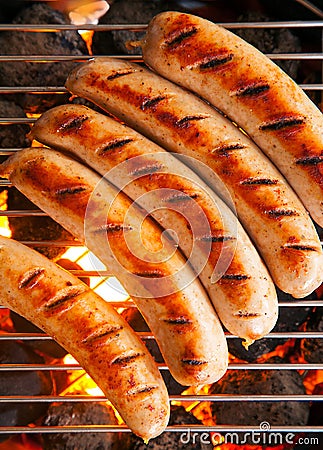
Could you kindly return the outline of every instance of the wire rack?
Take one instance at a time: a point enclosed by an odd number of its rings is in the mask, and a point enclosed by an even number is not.
[[[229,402],[238,401],[273,402],[284,401],[319,402],[323,400],[323,395],[231,395],[170,395],[170,401],[203,402]],[[79,426],[32,426],[8,427],[0,426],[0,434],[64,433],[69,432],[79,433],[96,432],[130,432],[125,425],[81,425]],[[43,32],[58,32],[64,30],[92,30],[96,32],[116,30],[144,31],[146,24],[138,25],[133,24],[125,25],[87,25],[83,27],[72,25],[16,25],[0,24],[0,31]],[[310,21],[248,22],[221,23],[228,29],[242,28],[311,29],[319,29],[323,37],[323,20],[315,20]],[[70,402],[90,402],[105,401],[105,397],[88,395],[42,396],[30,396],[26,395],[6,396],[0,394],[0,403],[31,402],[35,403]],[[305,363],[275,364],[263,363],[229,363],[229,369],[244,370],[244,369],[259,370],[265,369],[310,371],[315,370],[323,370],[323,362],[315,364]],[[258,432],[260,427],[251,426],[225,425],[210,426],[182,424],[184,425],[168,426],[167,431],[181,433],[189,429],[193,432],[203,433],[220,432]],[[0,372],[21,371],[72,371],[81,369],[78,364],[68,364],[55,363],[51,364],[0,364]],[[67,61],[82,62],[94,56],[63,56],[53,55],[0,56],[0,62],[16,61],[33,62],[53,62]],[[63,86],[25,86],[23,87],[0,87],[0,100],[2,95],[22,93],[43,94],[63,94],[67,92]],[[272,60],[323,61],[323,51],[315,53],[277,53],[268,55]],[[266,337],[274,339],[323,339],[323,332],[317,331],[313,332],[298,331],[294,332],[272,332]],[[8,333],[2,332],[0,336],[0,342],[7,341],[45,341],[52,340],[49,336],[37,333]],[[323,426],[272,426],[270,430],[274,432],[311,433],[323,432]],[[280,308],[307,307],[323,307],[323,299],[315,300],[300,300],[287,301],[280,299],[279,304]],[[0,212],[0,216],[11,217],[34,217],[47,216],[44,212],[37,210],[10,210]],[[23,241],[24,244],[31,246],[79,246],[78,241],[48,241]],[[33,124],[36,118],[21,118],[1,117],[0,126],[14,124]],[[109,277],[109,271],[73,270],[73,275],[85,277]],[[321,83],[306,83],[299,85],[306,91],[318,91],[323,93],[323,79]],[[323,19],[323,12],[306,1],[298,1],[313,12],[320,18]],[[135,307],[131,301],[126,300],[119,302],[112,302],[113,306],[125,308]],[[6,156],[17,152],[21,148],[0,148],[0,156]],[[148,332],[140,332],[140,337],[145,340],[155,338]],[[140,57],[113,55],[117,57],[141,61]],[[10,183],[4,180],[0,180],[0,187],[10,187]],[[158,364],[160,371],[168,371],[167,366],[163,363]],[[227,339],[236,339],[233,335],[227,334]]]

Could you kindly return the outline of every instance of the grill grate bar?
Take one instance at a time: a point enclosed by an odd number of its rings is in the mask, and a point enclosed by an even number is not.
[[[323,331],[313,331],[309,332],[301,331],[294,332],[272,332],[262,338],[279,339],[299,339],[306,338],[315,339],[319,339],[323,338]],[[50,336],[39,333],[4,333],[6,332],[0,334],[0,341],[12,341],[18,339],[23,341],[38,340],[53,340]],[[135,333],[142,338],[140,339],[155,339],[151,332],[139,332],[141,331]],[[230,334],[227,332],[225,332],[226,338],[235,339],[239,337],[238,336]]]
[[[22,433],[26,434],[47,433],[70,433],[117,432],[131,432],[125,425],[92,425],[57,426],[49,426],[25,427],[21,426],[13,427],[0,427],[0,434],[18,434]],[[261,430],[256,426],[249,426],[233,425],[227,426],[223,425],[209,426],[190,424],[178,425],[168,426],[165,431],[172,432],[183,432],[187,433],[189,430],[201,433],[209,433],[213,432],[217,433],[234,431],[235,433],[240,432],[268,432],[269,429]],[[306,433],[314,433],[323,432],[323,426],[273,426],[269,428],[271,433],[279,432]]]
[[[323,395],[312,395],[308,394],[298,395],[259,395],[213,394],[211,395],[184,395],[180,396],[170,395],[169,398],[170,401],[186,402],[194,402],[198,401],[209,402],[218,402],[247,401],[259,402],[278,401],[303,401],[307,402],[314,401],[323,401]],[[33,402],[37,403],[58,402],[71,403],[80,401],[89,403],[110,401],[105,396],[79,395],[65,395],[63,396],[33,396],[32,398]],[[21,402],[26,403],[30,402],[30,396],[2,396],[0,399],[0,403],[12,403]]]
[[[229,363],[228,369],[237,370],[246,370],[244,369],[253,370],[323,370],[323,362],[321,363],[237,363],[239,364]],[[79,364],[48,364],[0,364],[0,372],[25,371],[63,371],[84,370]],[[167,365],[160,363],[156,363],[160,371],[168,370]]]

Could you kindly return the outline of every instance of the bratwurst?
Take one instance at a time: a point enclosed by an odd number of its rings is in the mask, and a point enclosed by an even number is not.
[[[191,163],[194,169],[204,176],[203,167],[210,167],[217,176],[211,176],[209,170],[206,175],[207,181],[216,191],[218,184],[218,178],[227,186],[235,205],[240,220],[262,256],[276,285],[283,291],[291,294],[295,297],[303,297],[310,293],[321,284],[323,275],[322,265],[323,257],[321,245],[313,223],[300,200],[275,167],[252,141],[228,120],[196,96],[171,82],[139,65],[114,58],[104,57],[94,59],[77,67],[69,76],[66,83],[67,88],[74,94],[87,98],[170,151],[189,156],[191,161],[197,160],[205,165]]]

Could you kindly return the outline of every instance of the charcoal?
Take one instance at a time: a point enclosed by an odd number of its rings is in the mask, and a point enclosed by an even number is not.
[[[62,426],[85,425],[116,425],[117,421],[112,408],[105,403],[79,402],[69,403],[65,402],[51,404],[43,421],[43,426]],[[44,444],[43,450],[59,450],[63,449],[68,450],[87,450],[91,449],[110,450],[122,450],[122,444],[118,433],[89,432],[79,433],[45,433],[42,435]]]
[[[29,125],[22,124],[18,124],[4,125],[0,124],[0,148],[15,148],[26,147],[30,145],[30,139],[28,139],[27,134],[29,133],[30,129]],[[1,100],[0,103],[0,118],[26,118],[25,112],[22,108],[11,101]]]
[[[67,231],[51,218],[46,216],[28,216],[24,217],[9,217],[9,227],[12,233],[12,238],[16,240],[29,241],[39,241],[43,240],[50,241],[68,240],[72,241],[73,237]],[[8,210],[37,210],[38,208],[15,188],[10,188],[8,191],[8,197],[7,202],[8,206]],[[68,247],[50,246],[52,247],[41,246],[33,248],[50,259],[56,260],[62,256],[66,251]]]
[[[289,339],[281,338],[263,338],[256,341],[246,350],[242,344],[242,339],[235,338],[231,338],[226,341],[228,341],[229,352],[234,356],[240,359],[250,362],[254,362],[260,357],[275,350],[276,347],[285,343]],[[306,322],[312,310],[310,307],[280,307],[278,320],[272,331],[275,332],[291,332],[299,330],[301,325]],[[281,301],[292,301],[293,297],[278,290],[278,296]],[[305,298],[307,299],[317,299],[317,294],[314,292]]]
[[[234,33],[238,35],[264,53],[292,53],[301,51],[300,39],[292,33],[288,28],[268,28],[247,28],[245,29],[233,29]],[[294,60],[277,60],[276,63],[279,66],[295,80],[297,77],[299,62]],[[254,11],[250,11],[239,17],[239,21],[244,22],[266,22],[271,20],[268,16]]]
[[[128,440],[126,448],[128,450],[194,450],[205,450],[212,449],[211,440],[209,436],[205,436],[201,437],[201,434],[194,435],[186,430],[183,432],[170,432],[166,431],[156,438],[149,441],[147,446],[142,440],[133,434],[124,438]],[[189,425],[200,424],[201,426],[201,421],[196,418],[192,413],[188,412],[181,406],[174,407],[171,407],[171,411],[169,425],[176,425],[187,424],[189,429]]]
[[[0,371],[0,396],[30,396],[49,395],[53,394],[53,385],[49,371]],[[47,404],[42,402],[30,402],[22,403],[8,403],[0,402],[0,426],[24,426],[37,420],[45,414],[47,408]],[[0,364],[44,364],[44,359],[26,346],[20,343],[13,341],[2,341],[0,348]],[[0,434],[0,438],[6,439],[10,436]]]
[[[88,54],[85,42],[76,31],[69,31],[36,33],[16,31],[5,31],[0,34],[0,46],[2,55],[72,55],[79,56]],[[63,86],[68,74],[77,63],[68,61],[46,63],[28,62],[16,62],[0,62],[0,86]],[[13,20],[14,24],[68,24],[64,15],[42,2],[23,9]],[[56,104],[68,102],[69,94],[60,94],[54,95],[12,94],[16,102],[20,104],[24,110],[35,113],[40,113]]]
[[[175,2],[169,1],[164,2],[160,0],[149,2],[142,0],[135,0],[131,2],[124,0],[116,0],[111,6],[109,10],[99,21],[100,24],[147,24],[157,13],[170,9],[175,10],[179,9]],[[101,31],[94,33],[93,40],[93,54],[130,54],[137,55],[141,53],[141,48],[132,48],[128,46],[128,42],[136,41],[142,39],[145,33],[125,30],[119,31]]]
[[[259,402],[239,401],[227,402],[216,401],[211,403],[211,408],[212,414],[217,424],[227,424],[259,426],[262,422],[266,422],[273,426],[303,426],[307,424],[309,415],[309,402],[285,402],[281,401],[273,402]],[[300,374],[295,370],[228,370],[224,377],[212,386],[210,390],[210,394],[260,395],[265,394],[271,395],[306,394],[305,389]],[[268,359],[268,363],[273,363],[278,364],[286,361],[278,357]]]
[[[141,314],[136,308],[128,308],[121,313],[123,317],[135,331],[140,332],[148,332],[150,331],[148,326]],[[176,381],[168,370],[162,370],[161,374],[167,387],[169,394],[177,395],[183,392],[187,387],[180,384]],[[164,361],[158,346],[155,339],[145,339],[144,342],[146,346],[154,358],[158,363],[163,363]]]
[[[313,339],[309,338],[305,338],[300,341],[301,352],[305,360],[310,363],[321,363],[323,360],[323,339],[321,338]],[[314,310],[306,324],[305,331],[312,332],[323,332],[323,307],[319,307]]]

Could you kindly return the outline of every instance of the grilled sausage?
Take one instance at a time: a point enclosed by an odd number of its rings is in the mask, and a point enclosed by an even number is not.
[[[80,364],[96,382],[121,415],[128,426],[137,434],[146,440],[150,439],[162,433],[167,424],[169,415],[169,404],[167,391],[157,367],[146,347],[120,315],[111,306],[77,278],[37,252],[16,241],[0,236],[0,256],[1,304],[23,316],[45,331],[77,359]]]
[[[128,195],[147,209],[164,228],[173,230],[177,233],[179,245],[195,270],[208,292],[221,321],[230,332],[244,339],[249,343],[264,336],[272,329],[277,319],[278,305],[275,289],[267,270],[251,242],[231,211],[190,169],[171,154],[133,130],[108,117],[81,105],[63,105],[48,110],[37,120],[32,129],[32,136],[38,141],[55,149],[72,153],[114,183]],[[212,276],[217,267],[223,275],[216,284]],[[148,191],[155,195],[144,196]],[[204,227],[204,218],[207,222]]]
[[[29,148],[18,152],[3,163],[0,170],[2,176],[8,177],[19,190],[81,241],[104,263],[119,280],[135,301],[153,333],[172,374],[177,381],[184,385],[202,384],[216,381],[225,373],[228,361],[226,341],[220,322],[203,288],[190,267],[170,242],[165,239],[161,229],[122,193],[90,169],[78,162],[55,151],[43,148]]]
[[[282,176],[273,165],[255,145],[229,121],[199,98],[141,66],[117,59],[109,58],[97,58],[76,68],[69,76],[66,85],[71,92],[91,100],[163,146],[169,150],[190,156],[210,167],[228,188],[235,204],[239,218],[263,257],[274,281],[280,289],[297,297],[302,297],[308,294],[322,283],[322,249],[314,226],[301,202]],[[216,189],[218,180],[207,172],[207,182]],[[203,176],[200,163],[195,169]]]
[[[196,16],[174,12],[165,12],[155,17],[150,23],[142,46],[143,56],[146,63],[162,75],[189,89],[196,92],[225,113],[245,130],[282,172],[299,196],[315,221],[323,227],[323,177],[322,173],[323,153],[323,117],[320,111],[296,83],[267,57],[242,39],[224,28]]]

